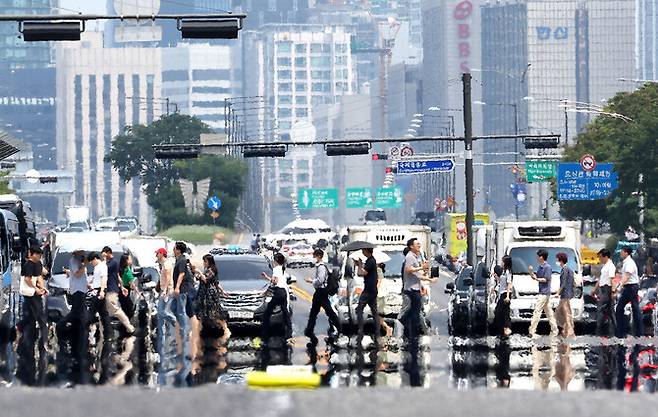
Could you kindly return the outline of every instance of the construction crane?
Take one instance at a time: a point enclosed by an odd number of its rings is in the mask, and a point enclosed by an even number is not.
[[[361,48],[357,45],[352,47],[352,54],[379,54],[380,66],[380,80],[379,84],[380,89],[381,111],[382,135],[388,135],[388,123],[387,119],[388,113],[388,80],[392,59],[392,51],[395,45],[396,38],[401,26],[395,17],[389,16],[386,20],[388,27],[388,31],[382,31],[378,29],[380,37],[380,47],[376,48],[369,47]]]

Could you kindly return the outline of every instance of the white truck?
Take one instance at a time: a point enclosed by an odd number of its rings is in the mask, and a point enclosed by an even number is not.
[[[66,222],[67,228],[76,229],[74,230],[80,232],[91,230],[90,208],[83,206],[65,206]]]
[[[415,225],[398,225],[394,226],[378,225],[366,226],[350,226],[347,231],[349,241],[366,241],[373,244],[391,258],[385,265],[384,279],[378,290],[378,313],[385,317],[395,318],[400,313],[403,303],[402,290],[403,286],[401,273],[404,259],[403,251],[409,239],[416,238],[420,241],[425,259],[430,260],[432,256],[431,233],[430,227]],[[355,310],[364,285],[363,278],[354,273],[353,262],[347,256],[343,261],[343,278],[338,294],[336,306],[341,320],[344,324],[350,322],[356,325],[357,319]],[[423,300],[425,312],[429,312],[429,287],[423,286]],[[364,312],[364,316],[371,320],[370,310],[367,306]]]
[[[568,256],[568,264],[575,273],[575,298],[570,301],[574,320],[581,323],[587,319],[584,307],[582,284],[582,270],[580,256],[581,239],[580,235],[581,223],[577,221],[530,221],[526,222],[496,222],[492,225],[476,227],[476,250],[479,260],[485,262],[490,272],[498,264],[504,255],[512,256],[514,297],[511,301],[511,318],[513,322],[530,322],[538,296],[538,283],[530,277],[527,267],[531,265],[536,269],[538,265],[536,252],[540,249],[546,249],[549,255],[547,262],[552,266],[553,272],[551,284],[551,307],[555,309],[560,301],[556,295],[560,285],[560,270],[556,260],[556,254],[562,252]],[[490,325],[493,321],[496,297],[491,295],[491,290],[496,282],[492,272],[488,282],[488,309],[487,320]]]

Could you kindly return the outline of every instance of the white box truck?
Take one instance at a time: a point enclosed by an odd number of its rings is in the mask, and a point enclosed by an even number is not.
[[[372,225],[350,226],[347,231],[349,241],[366,241],[373,244],[391,258],[385,265],[384,279],[378,290],[378,313],[384,317],[395,318],[400,313],[403,303],[402,289],[403,285],[401,273],[404,259],[403,251],[409,238],[417,238],[421,243],[422,251],[426,259],[430,261],[433,257],[430,227],[419,225]],[[364,285],[363,278],[354,273],[352,261],[346,257],[343,263],[343,278],[338,295],[337,308],[340,319],[344,323],[351,321],[355,325],[357,320],[355,310]],[[429,297],[430,291],[429,286],[423,285],[423,303],[426,314],[430,309]],[[372,320],[370,311],[367,306],[363,313],[367,320]]]
[[[476,249],[479,260],[486,263],[491,272],[494,266],[499,263],[504,255],[512,256],[514,297],[510,303],[512,322],[530,322],[538,296],[538,283],[529,276],[528,269],[529,264],[538,269],[537,252],[540,248],[547,250],[549,257],[547,261],[552,267],[553,273],[551,284],[551,307],[556,308],[559,300],[556,294],[560,286],[560,270],[556,260],[556,254],[562,252],[568,256],[568,264],[575,272],[575,298],[571,300],[572,313],[575,322],[584,322],[587,318],[584,309],[582,286],[582,268],[580,256],[581,241],[580,232],[582,224],[578,221],[530,221],[526,222],[497,222],[489,226],[476,227]],[[487,319],[490,324],[493,320],[496,300],[488,289],[488,310]],[[489,290],[495,285],[495,279],[492,272],[489,281]]]

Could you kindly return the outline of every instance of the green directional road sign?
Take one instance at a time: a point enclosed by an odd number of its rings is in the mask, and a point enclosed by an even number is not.
[[[298,207],[303,210],[306,209],[338,208],[338,190],[334,188],[324,189],[317,189],[303,188],[298,190]]]
[[[385,187],[377,189],[375,200],[375,204],[376,208],[398,208],[402,206],[403,200],[403,195],[401,189],[398,187]]]
[[[554,161],[526,161],[526,176],[527,182],[546,182],[550,180],[550,178],[555,178],[557,170],[557,163]]]
[[[370,188],[364,188],[346,188],[346,208],[365,208],[372,207],[372,193]]]

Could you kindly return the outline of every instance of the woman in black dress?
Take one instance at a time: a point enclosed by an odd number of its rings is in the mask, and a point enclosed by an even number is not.
[[[221,305],[221,295],[225,293],[219,284],[217,268],[213,256],[209,254],[203,256],[204,271],[199,277],[199,286],[196,303],[196,314],[203,326],[208,323],[212,323],[217,325],[223,329],[223,338],[226,339],[230,337],[230,333],[226,321],[227,317],[225,312]]]

